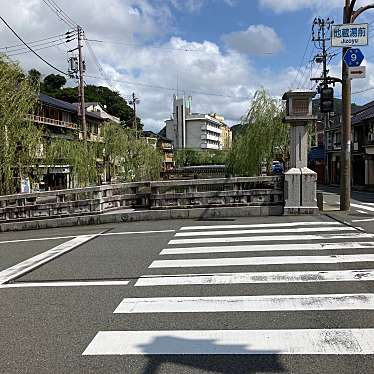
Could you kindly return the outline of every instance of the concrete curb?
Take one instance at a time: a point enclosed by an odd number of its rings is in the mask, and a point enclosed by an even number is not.
[[[107,224],[110,223],[117,223],[143,221],[161,220],[184,219],[215,218],[243,217],[256,216],[279,216],[283,215],[283,206],[277,205],[272,206],[262,206],[230,207],[208,208],[176,209],[160,210],[145,210],[117,213],[77,216],[58,218],[38,220],[3,223],[0,224],[0,232],[32,230],[52,228]]]

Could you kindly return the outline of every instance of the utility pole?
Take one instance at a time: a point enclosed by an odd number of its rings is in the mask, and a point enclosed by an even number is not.
[[[322,74],[320,78],[312,78],[321,82],[318,87],[318,91],[322,96],[322,89],[327,89],[330,82],[328,75],[329,71],[327,67],[328,62],[334,55],[328,53],[328,49],[326,47],[326,41],[331,39],[326,35],[335,21],[328,19],[315,18],[313,22],[312,35],[312,40],[314,43],[318,43],[321,52],[314,57],[314,61],[318,63],[322,63],[323,67]],[[322,115],[324,130],[324,138],[325,160],[324,175],[326,181],[328,178],[328,171],[327,164],[328,166],[327,151],[326,131],[329,123],[329,112],[326,112],[325,108],[322,108],[322,103],[320,106],[320,111]],[[332,98],[332,100],[330,108],[332,112],[334,103]],[[318,27],[318,30],[316,34],[316,27]]]
[[[341,179],[340,210],[345,211],[350,211],[351,186],[351,81],[348,75],[348,68],[344,61],[344,56],[349,48],[343,48],[342,59],[342,141],[341,164]],[[358,16],[368,9],[374,9],[374,4],[363,6],[354,11],[356,0],[345,0],[345,6],[343,12],[343,23],[346,24],[354,23]]]
[[[136,105],[140,103],[140,100],[136,97],[135,93],[132,93],[132,100],[128,103],[131,105],[133,105],[133,110],[134,114],[133,119],[133,127],[135,130],[136,138],[138,137],[138,133],[136,111]]]
[[[84,141],[88,140],[87,139],[87,132],[86,113],[85,108],[84,85],[84,80],[85,64],[83,60],[82,45],[82,40],[83,30],[79,25],[77,28],[78,40],[78,57],[79,63],[78,61],[79,71],[79,94],[80,114],[82,123],[83,137]]]

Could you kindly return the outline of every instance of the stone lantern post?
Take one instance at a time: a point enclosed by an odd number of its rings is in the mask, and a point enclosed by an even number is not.
[[[290,169],[284,174],[285,178],[284,188],[285,200],[284,215],[300,214],[313,214],[318,212],[316,197],[317,173],[307,168],[308,152],[308,133],[307,128],[308,124],[315,122],[318,118],[312,115],[312,98],[317,94],[313,91],[294,90],[286,92],[281,99],[286,100],[286,115],[283,121],[290,124]]]

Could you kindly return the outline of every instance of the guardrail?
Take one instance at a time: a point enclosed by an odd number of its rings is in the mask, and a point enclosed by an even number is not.
[[[283,194],[283,176],[275,176],[273,177],[238,178],[229,178],[148,182],[125,183],[73,189],[0,196],[0,222],[6,222],[63,217],[92,214],[101,214],[113,210],[130,208],[159,209],[205,207],[267,206],[283,205],[284,201]]]

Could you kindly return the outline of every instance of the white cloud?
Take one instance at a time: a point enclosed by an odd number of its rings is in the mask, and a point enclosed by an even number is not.
[[[235,50],[241,53],[260,54],[274,54],[280,51],[283,46],[281,40],[275,31],[270,27],[263,25],[250,25],[246,31],[231,32],[233,33],[223,35],[222,38],[228,48]]]
[[[258,0],[260,7],[270,9],[276,13],[291,12],[298,11],[304,9],[310,9],[316,12],[323,13],[338,9],[341,10],[340,15],[342,14],[344,5],[344,0]],[[367,0],[358,0],[356,7],[357,8],[363,5],[367,4]],[[323,14],[317,14],[321,16]]]
[[[186,11],[190,13],[194,13],[198,12],[204,7],[209,5],[209,2],[223,3],[226,5],[231,7],[236,5],[236,4],[238,0],[169,0],[172,5],[177,9],[181,11]]]
[[[159,130],[170,116],[172,109],[172,96],[176,91],[178,76],[179,94],[193,95],[193,110],[197,112],[215,112],[224,115],[230,124],[236,124],[245,112],[256,89],[264,86],[272,95],[281,96],[295,78],[297,71],[291,67],[283,71],[258,68],[244,55],[234,50],[222,51],[218,45],[210,41],[196,42],[173,37],[175,24],[170,4],[162,0],[102,0],[95,2],[88,0],[73,2],[69,0],[59,0],[59,4],[73,19],[82,24],[88,38],[120,43],[99,43],[91,42],[95,52],[106,73],[112,80],[112,85],[125,97],[129,97],[133,91],[141,99],[138,110],[146,129]],[[62,33],[68,29],[40,0],[2,0],[2,16],[28,41],[35,40]],[[40,51],[41,55],[62,70],[67,70],[66,49],[76,47],[76,41],[70,44],[51,48]],[[36,57],[28,53],[17,57],[25,70],[35,67],[45,74],[54,72]],[[92,80],[89,76],[101,76],[87,49],[83,48],[87,62],[87,83],[108,85],[104,80]],[[0,47],[19,43],[4,26],[0,23]],[[157,43],[158,39],[166,42]],[[69,85],[76,84],[70,80]]]

